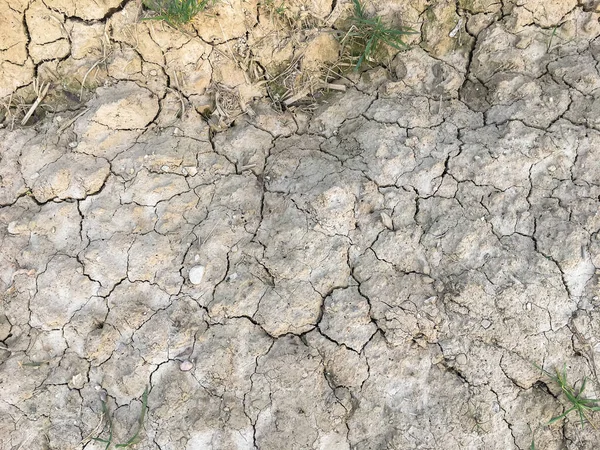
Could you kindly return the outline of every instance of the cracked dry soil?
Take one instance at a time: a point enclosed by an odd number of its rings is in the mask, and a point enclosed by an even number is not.
[[[139,81],[114,81],[99,89],[72,125],[63,126],[76,112],[52,115],[31,127],[0,131],[0,449],[101,449],[106,445],[89,438],[108,435],[101,399],[105,397],[117,444],[135,433],[144,389],[148,386],[148,413],[137,449],[529,449],[533,438],[538,449],[597,449],[600,432],[571,418],[547,427],[546,422],[566,409],[560,390],[531,364],[567,368],[571,381],[589,376],[589,396],[598,395],[600,224],[600,25],[591,5],[561,2],[551,11],[535,0],[507,11],[509,3],[461,2],[473,44],[467,53],[438,55],[421,45],[397,56],[387,72],[376,68],[345,93],[331,97],[313,113],[276,113],[264,107],[216,135],[192,107],[175,122],[175,105]]]

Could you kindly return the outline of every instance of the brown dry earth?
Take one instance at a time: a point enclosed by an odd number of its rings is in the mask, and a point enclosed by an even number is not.
[[[112,448],[135,434],[147,387],[147,413],[136,449],[532,449],[574,449],[598,449],[600,431],[571,417],[547,427],[546,422],[569,407],[558,386],[532,365],[565,368],[572,384],[588,376],[587,396],[600,396],[600,159],[600,25],[596,2],[535,0],[377,1],[370,7],[391,22],[419,29],[411,48],[374,69],[337,81],[348,90],[284,112],[276,111],[267,78],[290,68],[301,73],[335,63],[340,48],[328,30],[344,19],[350,5],[346,2],[293,4],[293,15],[273,18],[254,1],[225,1],[197,18],[185,33],[141,19],[136,1],[0,0],[0,96],[5,104],[0,147],[0,449],[102,449],[112,423]],[[33,79],[52,86],[27,127],[18,124],[35,97]],[[277,30],[296,13],[309,25]]]

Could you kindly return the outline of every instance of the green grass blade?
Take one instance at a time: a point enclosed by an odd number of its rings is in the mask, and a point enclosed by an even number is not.
[[[364,12],[362,4],[360,1],[361,0],[353,0],[354,8],[355,12],[355,16],[359,18],[364,18]]]
[[[584,428],[584,425],[587,420],[587,418],[585,415],[583,410],[582,409],[578,409],[579,417],[580,417],[580,421],[582,429]]]
[[[535,365],[533,366],[540,370],[540,372],[548,377],[558,383],[558,378],[557,380],[556,376],[534,363],[531,364]]]
[[[396,38],[391,38],[387,36],[383,35],[385,36],[382,36],[382,41],[384,42],[388,45],[396,49],[400,50],[404,47],[408,46],[403,42]]]
[[[568,400],[573,404],[577,404],[579,401],[579,399],[574,395],[570,389],[563,389],[563,391]]]
[[[551,418],[547,423],[547,425],[550,425],[562,419],[572,411],[575,409],[576,409],[576,407],[572,407],[562,414],[558,416]]]
[[[529,447],[529,450],[535,450],[535,434],[531,428],[531,427],[532,426],[528,425],[529,430],[532,435],[531,438],[531,443]]]
[[[117,444],[115,448],[123,448],[128,447],[137,443],[141,440],[140,433],[143,428],[145,416],[146,415],[148,398],[148,388],[147,385],[142,396],[142,409],[138,421],[138,425],[137,429],[135,433],[126,443],[122,444]]]
[[[587,377],[584,377],[582,381],[582,384],[577,395],[578,399],[581,396],[585,389],[587,381]]]
[[[411,34],[417,34],[418,32],[409,28],[403,27],[398,27],[400,28],[386,30],[387,33],[392,35],[401,36]]]
[[[364,52],[360,57],[354,69],[355,72],[358,71],[362,64],[364,60],[365,56]]]

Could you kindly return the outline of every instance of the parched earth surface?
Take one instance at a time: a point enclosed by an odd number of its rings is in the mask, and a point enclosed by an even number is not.
[[[546,423],[570,407],[556,384],[532,364],[566,370],[572,384],[587,377],[586,396],[600,395],[597,373],[600,369],[600,133],[599,16],[592,3],[532,1],[515,4],[474,0],[456,5],[466,51],[448,45],[442,56],[424,44],[398,55],[388,68],[368,71],[342,94],[327,97],[313,113],[279,113],[260,102],[225,131],[215,133],[192,106],[178,119],[181,98],[153,90],[142,66],[137,79],[108,78],[82,109],[54,113],[30,127],[0,130],[0,449],[103,449],[112,424],[112,445],[124,443],[136,433],[147,388],[147,411],[135,449],[531,449],[580,449],[598,449],[600,432],[570,416],[547,427]],[[73,26],[87,26],[103,14],[71,20]],[[426,16],[448,5],[430,4]],[[60,36],[46,45],[62,45]],[[74,17],[79,13],[52,7]]]

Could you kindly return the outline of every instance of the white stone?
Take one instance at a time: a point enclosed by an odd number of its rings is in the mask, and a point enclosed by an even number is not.
[[[13,221],[8,224],[7,230],[9,234],[13,234],[14,235],[19,234],[19,226],[18,222],[14,221]]]
[[[191,283],[196,285],[201,283],[205,271],[205,267],[200,265],[198,266],[194,266],[189,272],[189,279]]]
[[[189,371],[193,368],[193,364],[191,361],[187,360],[184,361],[180,363],[180,370],[183,371]]]

